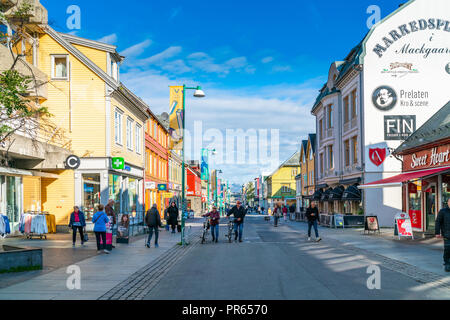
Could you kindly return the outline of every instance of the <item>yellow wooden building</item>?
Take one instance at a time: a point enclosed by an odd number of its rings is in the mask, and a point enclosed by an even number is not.
[[[300,172],[300,164],[299,160],[300,156],[300,152],[297,152],[282,164],[266,179],[268,195],[268,202],[270,207],[273,207],[277,205],[287,205],[288,207],[296,204],[296,177]]]

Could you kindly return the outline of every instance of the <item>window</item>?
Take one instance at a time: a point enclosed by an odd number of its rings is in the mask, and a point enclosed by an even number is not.
[[[309,181],[310,179],[309,185],[312,186],[314,185],[314,175],[313,173],[315,172],[311,171],[310,173],[310,177]]]
[[[356,136],[352,138],[353,155],[353,164],[357,164],[358,162],[358,140],[357,136]]]
[[[308,176],[309,175],[305,174],[303,176],[304,185],[302,186],[306,187],[308,184]]]
[[[333,150],[333,146],[329,146],[328,149],[328,153],[329,165],[329,169],[335,168],[334,167]]]
[[[153,124],[153,137],[156,141],[157,139],[157,124],[155,121]]]
[[[141,145],[142,147],[142,127],[138,124],[136,124],[136,133],[135,131],[136,137],[136,153],[141,154],[142,150]]]
[[[324,153],[320,154],[320,171],[322,175],[324,172],[324,154],[322,154]]]
[[[352,103],[351,108],[352,106],[352,119],[355,119],[357,116],[357,93],[356,88],[351,94]]]
[[[350,119],[349,114],[349,96],[348,96],[344,98],[344,124],[348,123]]]
[[[344,148],[345,164],[346,167],[350,166],[350,140],[346,140],[344,143]]]
[[[313,151],[313,150],[311,147],[310,151],[310,155],[309,160],[312,161],[313,159],[313,154],[314,156]]]
[[[282,187],[282,193],[289,193],[290,191],[290,185],[288,184],[284,184]]]
[[[123,114],[120,110],[116,109],[115,112],[115,142],[120,145],[124,144],[123,143],[122,138],[123,137],[122,130],[122,118]]]
[[[146,152],[145,160],[145,164],[146,172],[149,173],[150,171],[150,165],[149,167],[150,160],[150,153],[148,152]]]
[[[296,177],[298,173],[297,169],[293,169],[292,172],[292,176],[295,177]]]
[[[132,119],[128,118],[127,121],[127,148],[132,151],[133,151],[133,123],[134,121]]]
[[[333,127],[333,105],[329,105],[328,108],[328,129],[334,128]]]
[[[319,122],[319,137],[321,141],[324,137],[323,136],[323,122],[322,118]]]
[[[52,79],[61,80],[68,80],[68,76],[69,56],[67,55],[52,55],[51,58],[51,65],[52,69],[51,76],[52,74]]]

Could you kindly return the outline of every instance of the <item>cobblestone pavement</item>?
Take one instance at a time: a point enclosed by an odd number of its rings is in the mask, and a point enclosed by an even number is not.
[[[184,248],[178,245],[169,250],[157,260],[144,267],[135,273],[102,296],[97,300],[142,300],[149,294],[155,286],[172,267],[194,248],[200,243],[200,236],[201,230],[190,235],[188,242],[190,242],[188,246]]]

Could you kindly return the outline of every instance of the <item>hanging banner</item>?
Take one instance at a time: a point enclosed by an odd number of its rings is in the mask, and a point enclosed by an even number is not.
[[[183,138],[183,103],[184,99],[183,92],[183,86],[170,86],[170,105],[169,120],[170,122],[169,133],[171,137],[170,141],[170,150],[181,150],[182,146],[181,142]]]
[[[202,148],[201,170],[201,179],[204,181],[209,181],[209,173],[208,154],[208,150]]]

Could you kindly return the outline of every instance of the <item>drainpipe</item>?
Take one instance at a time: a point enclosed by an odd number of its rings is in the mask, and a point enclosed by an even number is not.
[[[360,87],[359,104],[360,114],[359,112],[360,120],[360,141],[361,157],[360,157],[362,172],[362,183],[365,183],[365,148],[364,113],[364,107],[363,109],[364,101],[364,76],[363,71],[364,73],[363,65],[359,65],[360,77]],[[365,190],[362,190],[362,199],[364,206],[364,215],[367,215],[366,204],[366,194]]]

